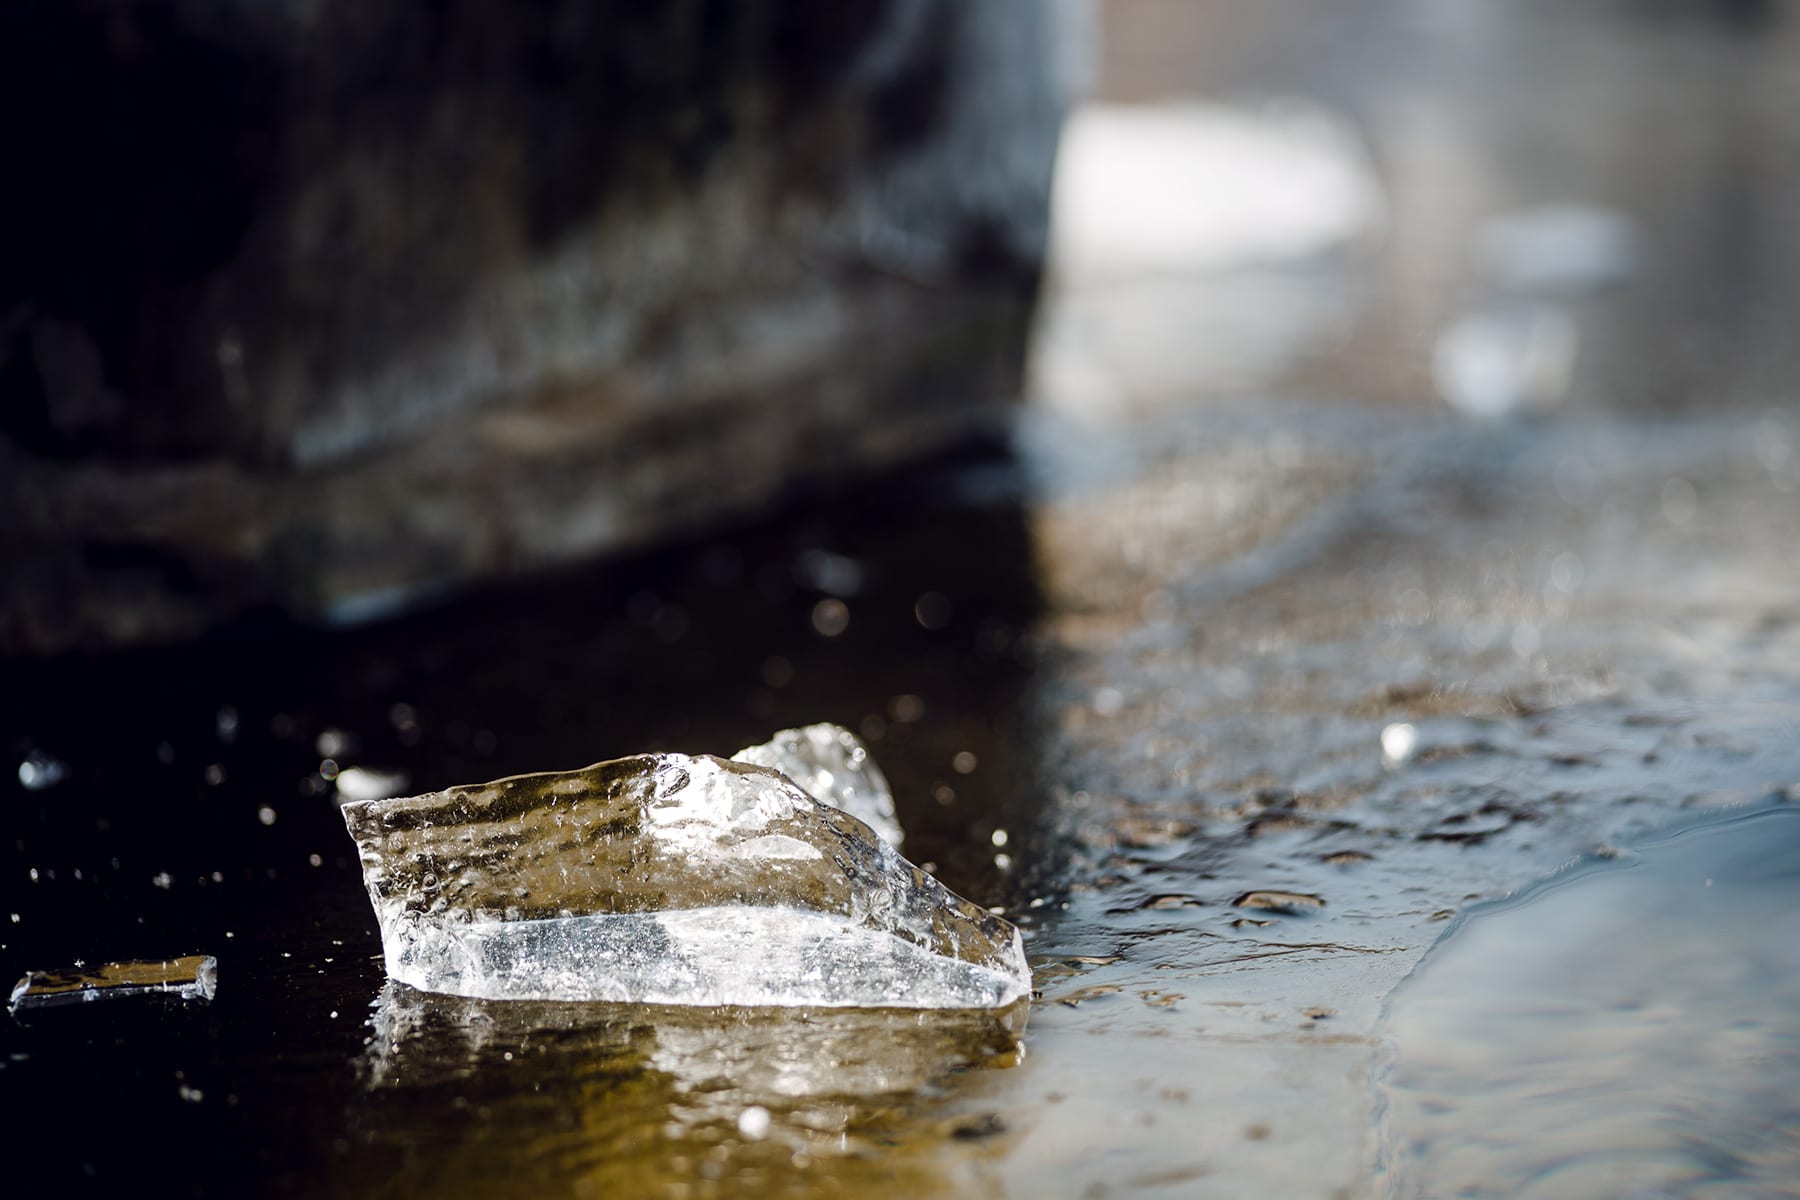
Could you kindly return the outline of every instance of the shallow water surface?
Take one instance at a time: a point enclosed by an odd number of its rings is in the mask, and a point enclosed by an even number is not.
[[[1387,1080],[1387,1167],[1395,1195],[1556,1197],[1800,1195],[1800,827],[1800,806],[1755,809],[1682,827],[1612,856],[1593,856],[1508,900],[1470,912],[1394,996],[1388,1029],[1396,1057]]]

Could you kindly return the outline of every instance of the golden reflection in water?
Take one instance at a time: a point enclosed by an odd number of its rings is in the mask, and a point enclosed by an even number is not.
[[[1002,1011],[710,1009],[528,1001],[496,1002],[427,994],[390,982],[377,999],[359,1112],[351,1114],[352,1141],[339,1160],[346,1190],[375,1195],[759,1196],[854,1190],[860,1195],[924,1195],[956,1186],[946,1174],[976,1167],[1005,1116],[972,1108],[962,1082],[972,1073],[1017,1065],[1028,1008],[1024,1002]],[[968,1155],[944,1155],[946,1144],[967,1148]]]

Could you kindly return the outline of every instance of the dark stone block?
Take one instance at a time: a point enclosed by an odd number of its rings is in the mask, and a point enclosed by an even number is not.
[[[0,590],[0,645],[41,649],[180,636],[246,604],[274,602],[307,615],[345,619],[470,581],[678,536],[777,500],[788,489],[874,471],[970,435],[1013,393],[1043,245],[1050,169],[1067,84],[1062,6],[1029,1],[902,0],[842,6],[749,2],[348,5],[240,0],[27,2],[0,9],[0,121],[11,183],[0,195],[0,534],[11,568]]]

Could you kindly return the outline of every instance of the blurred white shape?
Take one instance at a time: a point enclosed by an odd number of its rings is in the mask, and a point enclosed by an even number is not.
[[[1049,283],[1034,331],[1028,387],[1038,404],[1088,423],[1129,419],[1136,412],[1213,393],[1257,387],[1290,366],[1307,348],[1345,333],[1351,306],[1344,280],[1321,260],[1376,234],[1385,218],[1385,197],[1362,139],[1348,121],[1309,101],[1287,100],[1242,108],[1189,101],[1145,105],[1095,104],[1079,109],[1068,124],[1058,157],[1053,202]]]
[[[771,1124],[771,1115],[769,1110],[759,1105],[751,1105],[742,1110],[737,1119],[737,1125],[740,1132],[745,1138],[752,1140],[760,1140],[768,1134]]]
[[[22,787],[29,791],[40,791],[56,785],[65,777],[67,769],[63,762],[33,750],[18,766],[18,779]]]
[[[1599,207],[1562,203],[1522,209],[1488,220],[1475,241],[1475,264],[1482,277],[1511,291],[1536,294],[1574,295],[1625,281],[1636,273],[1640,256],[1640,236],[1632,219],[1616,211]]]
[[[1256,387],[1294,362],[1307,348],[1331,339],[1347,329],[1348,298],[1341,280],[1309,272],[1249,271],[1225,274],[1149,275],[1053,290],[1039,316],[1032,353],[1032,394],[1055,409],[1087,420],[1128,414],[1131,404],[1186,399],[1203,392],[1233,391]],[[1083,451],[1093,453],[1091,439]]]
[[[359,767],[348,767],[338,771],[334,780],[339,796],[346,801],[373,800],[384,799],[401,795],[408,788],[409,778],[405,772]]]
[[[1384,763],[1389,766],[1396,766],[1410,758],[1416,749],[1417,741],[1417,731],[1415,725],[1408,723],[1395,723],[1385,726],[1381,733],[1380,738]]]
[[[355,738],[347,732],[336,728],[327,728],[319,733],[315,741],[315,749],[322,758],[338,759],[355,749]]]
[[[1254,109],[1186,102],[1155,105],[1092,104],[1079,109],[1067,123],[1058,157],[1053,195],[1052,262],[1056,271],[1084,276],[1209,271],[1298,259],[1330,250],[1370,232],[1381,222],[1383,195],[1359,138],[1349,124],[1318,106],[1290,101]]]
[[[837,597],[855,596],[862,591],[864,580],[863,568],[855,559],[821,549],[816,548],[803,551],[794,562],[792,573],[795,583]]]
[[[1560,403],[1568,392],[1579,345],[1579,334],[1571,318],[1554,308],[1533,306],[1480,311],[1464,315],[1439,337],[1433,353],[1433,379],[1441,397],[1453,407],[1470,416],[1493,419],[1524,411],[1549,409]]]

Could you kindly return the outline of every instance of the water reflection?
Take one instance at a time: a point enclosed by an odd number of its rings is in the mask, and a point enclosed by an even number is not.
[[[913,1012],[868,1010],[689,1009],[624,1005],[481,1001],[427,994],[390,982],[375,1002],[356,1143],[340,1163],[345,1183],[366,1194],[531,1194],[536,1195],[763,1194],[820,1188],[921,1195],[942,1188],[946,1139],[974,1140],[1004,1123],[998,1114],[971,1112],[947,1085],[952,1077],[1017,1065],[1028,1010],[1023,1003],[1001,1012]]]
[[[1396,1057],[1389,1083],[1387,1140],[1392,1194],[1403,1196],[1632,1196],[1796,1195],[1800,1181],[1800,950],[1800,807],[1783,806],[1740,813],[1665,835],[1622,857],[1598,856],[1507,902],[1475,913],[1439,946],[1394,1000],[1389,1020]]]

